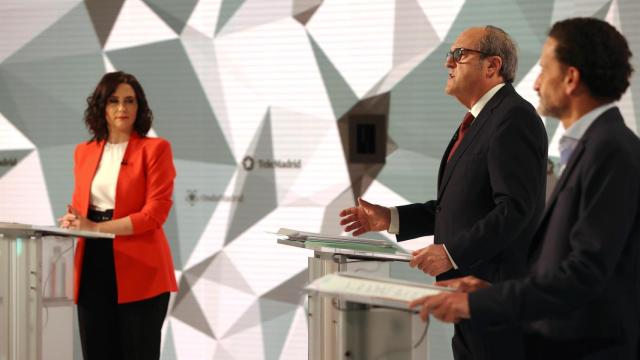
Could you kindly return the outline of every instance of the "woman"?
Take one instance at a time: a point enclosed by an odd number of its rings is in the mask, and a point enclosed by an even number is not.
[[[76,146],[74,158],[75,189],[68,213],[59,219],[60,226],[64,228],[112,233],[116,235],[115,240],[93,239],[79,239],[75,256],[75,300],[77,304],[82,349],[85,360],[102,359],[158,359],[160,354],[161,329],[167,310],[170,292],[177,290],[171,253],[162,227],[172,206],[172,196],[175,173],[170,145],[165,139],[146,137],[152,122],[152,114],[141,86],[134,76],[123,72],[106,73],[88,100],[84,120],[93,138]]]

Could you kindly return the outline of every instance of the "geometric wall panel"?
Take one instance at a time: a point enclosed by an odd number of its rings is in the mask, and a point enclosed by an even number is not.
[[[538,101],[533,85],[539,73],[538,58],[550,24],[570,16],[592,16],[604,19],[623,31],[635,56],[630,88],[618,104],[629,128],[637,133],[640,119],[640,2],[619,0],[487,0],[455,0],[446,2],[431,0],[113,0],[27,0],[0,2],[0,221],[30,222],[51,225],[65,210],[71,198],[73,150],[77,144],[90,138],[82,121],[87,97],[105,71],[122,70],[135,74],[144,86],[154,117],[153,134],[170,140],[177,172],[172,209],[165,225],[181,288],[173,297],[163,334],[162,359],[298,359],[307,357],[305,296],[300,290],[306,282],[306,251],[278,246],[267,232],[282,227],[339,233],[338,212],[360,196],[388,206],[434,199],[441,155],[467,109],[443,92],[447,74],[443,60],[453,41],[466,27],[490,24],[503,28],[518,42],[519,65],[514,85],[521,95],[535,105]],[[381,158],[368,162],[351,157],[351,120],[379,117],[387,133]],[[430,359],[451,359],[451,326],[432,320],[428,338]],[[551,159],[557,156],[557,141],[564,130],[555,119],[545,118]],[[410,271],[405,264],[393,264],[392,276],[428,282],[433,279]],[[388,234],[370,234],[379,238]]]
[[[271,168],[263,169],[256,163],[256,159],[264,158],[269,159],[273,158],[273,146],[271,132],[271,117],[268,111],[257,137],[254,141],[254,145],[242,162],[243,170],[237,178],[236,189],[242,189],[243,201],[235,203],[232,212],[232,217],[224,244],[228,244],[267,214],[277,207],[275,169]]]
[[[176,266],[181,268],[188,260],[191,254],[202,235],[213,213],[220,202],[215,200],[223,195],[235,170],[235,166],[223,164],[214,164],[187,160],[175,159],[177,175],[174,187],[174,210],[178,226],[177,235],[180,240],[179,245],[179,260]]]
[[[169,26],[161,16],[157,13],[146,3],[141,0],[126,0],[118,14],[105,42],[103,46],[105,51],[110,51],[139,46],[151,43],[164,41],[178,38],[177,32]],[[153,32],[144,31],[149,28],[154,28]]]
[[[171,0],[144,0],[149,6],[152,9],[177,33],[181,33],[185,25],[198,1],[194,0],[173,1]]]
[[[315,55],[319,70],[322,75],[325,87],[327,88],[327,92],[332,104],[333,113],[336,118],[340,117],[347,110],[357,102],[357,97],[348,84],[323,51],[311,35],[307,34]]]
[[[217,26],[215,32],[216,36],[218,34],[231,18],[238,10],[243,4],[247,0],[221,0],[220,8],[219,12],[219,16],[217,20]]]
[[[95,34],[99,39],[101,46],[104,46],[107,40],[125,0],[104,1],[98,0],[84,0],[91,19],[91,21],[95,29]]]
[[[179,132],[181,136],[172,141],[174,156],[181,159],[224,164],[235,164],[215,117],[185,52],[179,40],[170,40],[128,49],[111,51],[106,54],[117,69],[126,69],[136,75],[144,86],[154,114],[154,129],[160,137]]]
[[[17,149],[15,150],[0,150],[0,159],[2,159],[0,165],[0,177],[1,177],[19,163],[28,155],[34,150],[30,149]]]

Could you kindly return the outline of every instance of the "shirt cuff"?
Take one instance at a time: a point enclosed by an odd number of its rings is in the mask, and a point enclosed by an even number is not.
[[[399,215],[398,211],[396,207],[391,207],[389,208],[390,212],[390,223],[389,227],[387,231],[390,234],[398,234],[399,232]]]
[[[449,252],[446,247],[446,245],[442,244],[443,247],[454,269],[458,270],[458,266],[457,265],[451,256]]]

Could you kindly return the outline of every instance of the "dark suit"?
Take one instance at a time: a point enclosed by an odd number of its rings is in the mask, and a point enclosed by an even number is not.
[[[435,244],[444,244],[459,269],[449,271],[436,278],[441,280],[468,275],[473,275],[491,282],[500,281],[524,275],[526,270],[526,257],[532,235],[538,224],[544,208],[547,149],[547,136],[541,120],[532,105],[518,95],[510,84],[506,84],[489,101],[475,119],[448,163],[448,156],[456,137],[452,139],[443,156],[439,170],[437,199],[423,204],[414,204],[398,207],[399,221],[398,241],[433,234]],[[456,335],[453,340],[453,349],[456,359],[495,359],[512,357],[500,353],[517,351],[516,347],[520,344],[519,332],[512,329],[503,329],[492,334],[485,331],[480,333],[469,328],[469,324],[463,323],[456,327]],[[511,350],[503,348],[505,342],[514,346]]]
[[[530,254],[530,275],[522,280],[513,280],[470,294],[469,299],[472,322],[480,326],[527,322],[527,340],[534,345],[529,349],[532,357],[550,357],[561,352],[566,358],[579,359],[587,355],[592,359],[635,359],[637,355],[640,297],[640,141],[625,125],[618,109],[612,107],[593,122],[577,145],[551,197],[540,226],[534,237]]]

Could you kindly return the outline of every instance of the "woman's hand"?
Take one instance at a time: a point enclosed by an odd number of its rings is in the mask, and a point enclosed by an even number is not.
[[[99,231],[96,223],[88,219],[80,214],[77,209],[73,208],[71,205],[67,205],[67,209],[68,211],[65,215],[58,219],[59,225],[62,228],[76,230],[95,231]]]

